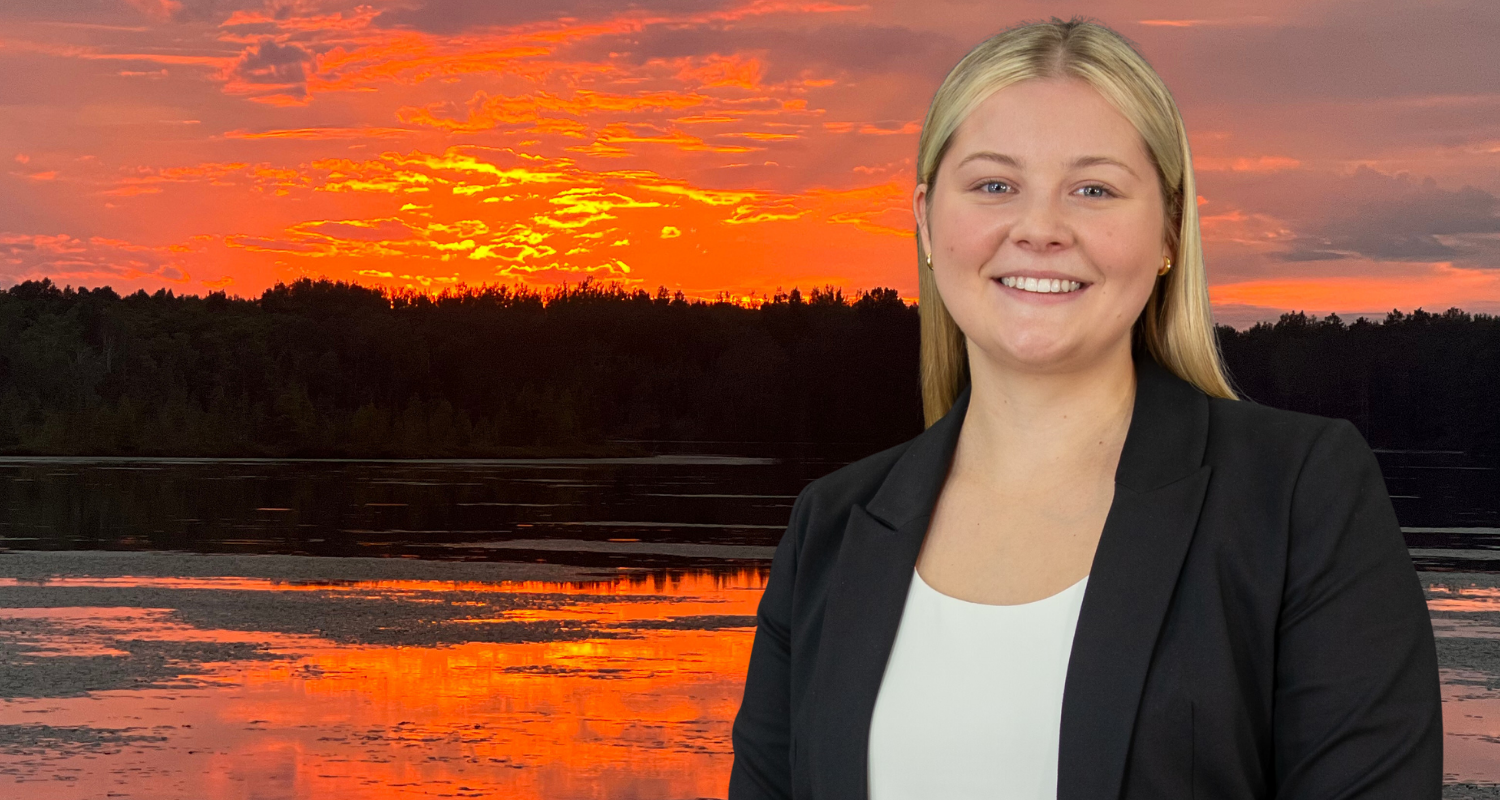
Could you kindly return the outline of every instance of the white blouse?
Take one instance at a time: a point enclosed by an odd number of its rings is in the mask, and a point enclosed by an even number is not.
[[[1038,601],[1014,605],[992,605],[965,601],[937,592],[915,572],[874,708],[868,748],[869,800],[1055,800],[1061,704],[1068,661],[1087,578],[1058,593]]]

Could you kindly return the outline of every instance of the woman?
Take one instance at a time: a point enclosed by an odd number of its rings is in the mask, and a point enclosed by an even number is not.
[[[928,429],[914,439],[810,482],[796,500],[762,598],[741,709],[734,722],[730,800],[766,798],[966,799],[1439,798],[1441,780],[1441,713],[1434,642],[1424,600],[1373,454],[1351,423],[1237,401],[1223,373],[1210,316],[1188,144],[1180,115],[1159,77],[1120,35],[1094,23],[1056,20],[1009,29],[968,53],[939,88],[921,133],[914,204],[920,249],[921,379]]]

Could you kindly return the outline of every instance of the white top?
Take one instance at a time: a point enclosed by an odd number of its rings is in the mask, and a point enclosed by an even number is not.
[[[994,605],[964,601],[936,591],[915,572],[873,712],[868,749],[869,800],[1055,800],[1061,704],[1067,666],[1087,578],[1054,595],[1026,604]]]

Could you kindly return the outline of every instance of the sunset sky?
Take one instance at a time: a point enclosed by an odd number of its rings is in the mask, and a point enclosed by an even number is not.
[[[831,284],[850,290],[888,285],[915,299],[916,265],[909,201],[919,123],[938,81],[963,53],[990,34],[1021,21],[1087,14],[1128,36],[1162,75],[1183,109],[1193,149],[1213,299],[1219,320],[1240,326],[1290,310],[1376,314],[1419,307],[1500,313],[1500,4],[1489,1],[1047,3],[934,0],[872,3],[806,0],[8,0],[0,17],[0,286],[45,276],[60,284],[254,296],[275,282],[316,275],[418,290],[499,282],[546,286],[587,277],[708,298]]]

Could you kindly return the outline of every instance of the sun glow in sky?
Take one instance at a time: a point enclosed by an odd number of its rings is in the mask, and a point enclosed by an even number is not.
[[[435,0],[12,0],[0,10],[0,285],[45,276],[60,284],[255,295],[274,282],[316,276],[427,290],[499,282],[545,286],[585,279],[745,298],[792,286],[893,287],[914,298],[917,271],[909,205],[917,132],[932,92],[954,61],[986,36],[1018,21],[1077,13],[1093,16],[1131,38],[1167,81],[1183,110],[1192,142],[1213,297],[1220,320],[1240,325],[1288,310],[1379,314],[1396,307],[1500,312],[1500,58],[1500,6],[1481,0],[1430,5],[1391,0],[1263,4],[1131,2],[1060,9],[1051,4],[942,1],[863,3],[816,0],[562,0],[547,3]]]

